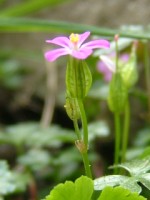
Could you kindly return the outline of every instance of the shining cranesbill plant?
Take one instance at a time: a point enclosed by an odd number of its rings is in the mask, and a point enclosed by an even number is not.
[[[86,32],[81,34],[76,34],[72,33],[69,37],[63,36],[57,37],[51,40],[46,40],[46,42],[52,44],[56,45],[61,47],[53,50],[50,50],[45,53],[45,57],[47,61],[52,62],[58,58],[65,55],[69,55],[67,66],[66,75],[66,102],[65,106],[67,114],[73,122],[75,130],[77,137],[75,143],[78,149],[82,156],[83,161],[86,175],[92,179],[92,175],[91,171],[87,152],[88,150],[88,134],[87,121],[84,107],[83,102],[84,98],[87,94],[91,86],[92,82],[92,76],[88,66],[84,60],[92,54],[94,49],[99,48],[109,48],[110,45],[108,41],[103,39],[99,40],[94,40],[86,42],[84,41],[90,36],[90,32]],[[78,120],[81,120],[82,124],[83,134],[80,130],[78,126]]]
[[[67,181],[63,184],[58,184],[50,193],[45,200],[73,200],[77,199],[88,200],[113,200],[117,197],[121,200],[146,200],[143,196],[139,195],[141,188],[137,183],[138,181],[150,190],[149,179],[149,174],[144,172],[149,171],[149,165],[150,161],[147,159],[137,162],[128,163],[120,164],[120,149],[122,153],[121,163],[125,161],[125,154],[127,145],[129,122],[129,109],[127,101],[128,91],[134,84],[136,80],[135,66],[136,66],[135,46],[131,49],[131,54],[126,64],[121,68],[118,53],[118,49],[117,36],[116,39],[116,50],[115,63],[111,62],[108,57],[104,57],[105,65],[101,66],[105,76],[108,72],[104,69],[108,67],[110,73],[109,77],[105,77],[109,83],[109,91],[108,102],[110,110],[114,113],[115,125],[115,167],[120,167],[130,172],[132,177],[122,175],[114,175],[106,176],[93,180],[88,156],[88,134],[87,121],[83,101],[91,86],[92,82],[92,75],[85,61],[92,53],[95,48],[109,48],[109,42],[106,40],[93,40],[85,43],[91,32],[86,32],[82,34],[76,34],[72,33],[69,37],[57,37],[51,40],[46,40],[47,43],[53,44],[59,46],[59,48],[45,52],[45,58],[50,62],[54,61],[58,58],[62,56],[68,55],[68,59],[66,73],[66,101],[65,106],[67,114],[73,122],[77,139],[75,142],[76,146],[81,154],[83,160],[86,176],[82,176],[74,182]],[[123,134],[123,143],[122,150],[120,147],[121,131],[120,114],[125,113],[125,124]],[[78,122],[81,119],[82,127],[82,131],[79,129]],[[95,194],[95,190],[102,190],[99,197],[97,191]],[[120,170],[114,170],[114,174],[120,173]]]

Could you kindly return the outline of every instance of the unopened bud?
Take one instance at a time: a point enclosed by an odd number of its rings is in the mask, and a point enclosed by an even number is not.
[[[137,42],[136,40],[133,44],[129,60],[128,61],[123,67],[121,71],[121,74],[124,81],[127,87],[128,88],[132,87],[136,82],[138,78],[137,64],[136,51],[137,46]]]
[[[108,104],[111,111],[117,113],[121,113],[124,109],[128,94],[126,85],[125,85],[120,73],[116,73],[114,74],[109,86],[109,89]]]
[[[78,102],[76,98],[66,97],[66,102],[65,106],[64,106],[68,115],[71,120],[76,120],[80,119],[80,110],[78,104]]]

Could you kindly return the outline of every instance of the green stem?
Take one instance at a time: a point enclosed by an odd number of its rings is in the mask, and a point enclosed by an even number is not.
[[[83,103],[81,99],[78,99],[78,104],[80,109],[81,117],[82,124],[83,128],[83,137],[84,143],[87,149],[88,149],[88,129],[86,116]]]
[[[90,178],[92,179],[92,177],[89,161],[87,152],[87,148],[84,153],[84,143],[82,143],[80,130],[79,129],[78,125],[77,120],[74,120],[74,125],[75,131],[77,135],[79,142],[81,142],[81,146],[82,147],[78,148],[82,156],[83,161],[86,175]],[[83,146],[83,150],[82,148]]]
[[[145,71],[146,85],[147,89],[148,103],[148,117],[149,115],[148,119],[150,120],[150,67],[149,52],[148,43],[145,43],[144,55],[145,67]]]
[[[86,175],[91,178],[92,178],[92,175],[90,166],[87,152],[88,150],[88,129],[86,116],[84,107],[83,103],[81,99],[78,99],[78,104],[80,109],[81,117],[82,124],[83,130],[83,140],[85,147],[85,151],[81,152],[84,164]]]
[[[81,140],[81,134],[79,129],[77,120],[75,120],[73,121],[75,130],[78,140]]]
[[[129,131],[130,119],[130,108],[129,103],[127,100],[125,108],[125,112],[124,127],[123,131],[122,146],[122,157],[121,161],[122,163],[125,162],[126,157],[126,153],[128,142]]]
[[[119,160],[120,146],[120,114],[119,113],[115,113],[114,115],[115,121],[115,165],[118,165],[119,164]],[[118,173],[118,169],[116,167],[114,170],[114,173]]]
[[[92,179],[92,175],[89,161],[87,151],[86,153],[82,153],[82,157],[84,165],[85,171],[87,176]]]
[[[116,57],[115,61],[116,63],[115,62],[116,66],[116,72],[119,72],[119,68],[118,63],[119,58],[118,45],[118,37],[120,36],[116,35],[115,36],[115,45]]]

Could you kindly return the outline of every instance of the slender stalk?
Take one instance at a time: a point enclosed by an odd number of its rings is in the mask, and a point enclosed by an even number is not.
[[[122,141],[122,155],[121,162],[125,162],[126,154],[127,147],[128,143],[129,130],[130,120],[130,108],[128,100],[126,103],[125,110],[124,115],[125,113],[124,124],[123,134]]]
[[[149,52],[148,43],[145,43],[144,54],[145,69],[145,73],[146,83],[147,90],[148,104],[148,119],[150,122],[150,67]]]
[[[78,125],[77,120],[74,120],[74,126],[76,134],[77,134],[78,140],[76,143],[76,145],[78,148],[82,156],[83,161],[86,175],[90,178],[92,178],[92,177],[89,161],[87,151],[88,150],[84,148],[86,148],[83,141],[81,139],[81,135]]]
[[[116,112],[114,113],[115,129],[115,156],[114,161],[115,165],[118,165],[119,163],[119,156],[120,148],[120,144],[121,140],[120,142],[121,137],[120,132],[120,113]],[[116,66],[116,73],[119,73],[119,67],[118,62],[119,58],[118,45],[118,41],[119,35],[115,35],[114,40],[115,38],[115,42],[116,56],[116,60],[115,58]],[[114,174],[118,173],[118,169],[116,167],[114,170]]]
[[[89,162],[87,151],[88,151],[88,129],[86,116],[84,107],[83,103],[81,99],[78,99],[78,104],[80,109],[81,117],[82,124],[83,130],[83,143],[85,144],[83,144],[85,147],[84,151],[81,152],[84,164],[86,175],[91,178],[92,178],[92,175]]]
[[[79,109],[80,107],[81,118],[83,129],[83,137],[84,143],[87,149],[88,149],[88,129],[86,116],[84,106],[82,100],[79,99],[78,101]]]
[[[115,45],[116,55],[115,63],[116,61],[115,65],[116,63],[116,72],[119,72],[119,68],[118,63],[119,58],[118,45],[118,41],[119,35],[115,35],[115,39],[114,37],[115,41]]]
[[[87,151],[86,153],[82,153],[82,156],[85,170],[87,176],[92,179],[92,175],[89,161]]]
[[[114,115],[115,125],[115,165],[118,165],[119,164],[119,160],[120,146],[120,114],[119,113],[115,113]],[[116,167],[114,170],[114,173],[118,173],[118,169]]]
[[[78,140],[81,140],[81,134],[79,129],[77,120],[74,120],[73,122],[75,131],[77,136]]]

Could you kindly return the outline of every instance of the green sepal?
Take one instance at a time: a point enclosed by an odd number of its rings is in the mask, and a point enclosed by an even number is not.
[[[87,94],[91,86],[92,82],[92,76],[88,66],[87,65],[84,60],[78,60],[74,58],[70,57],[67,67],[66,76],[66,87],[67,93],[68,93],[70,97],[74,98],[78,98],[83,99]]]
[[[66,98],[66,102],[65,107],[67,114],[71,120],[76,120],[80,119],[80,111],[77,98],[73,98],[68,96]]]
[[[127,88],[124,82],[120,73],[116,73],[114,74],[109,86],[109,87],[108,104],[111,111],[116,113],[120,113],[124,110],[126,101],[127,100],[128,92]]]

